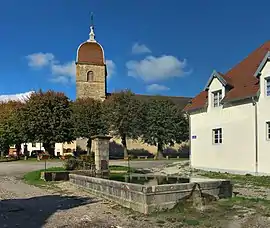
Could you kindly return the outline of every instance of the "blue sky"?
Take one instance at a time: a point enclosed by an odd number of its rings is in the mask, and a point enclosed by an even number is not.
[[[75,99],[74,66],[73,61],[75,61],[77,48],[79,44],[88,39],[90,20],[90,12],[94,11],[94,17],[96,40],[103,46],[109,69],[108,91],[111,92],[122,89],[129,88],[136,93],[145,94],[159,94],[177,96],[195,96],[204,86],[214,69],[224,73],[261,44],[270,39],[269,18],[270,1],[262,0],[258,2],[239,0],[216,1],[212,0],[191,0],[187,1],[171,0],[113,0],[38,0],[10,0],[0,2],[0,51],[0,94],[16,94],[41,89],[47,90],[51,89],[65,92],[71,99]]]

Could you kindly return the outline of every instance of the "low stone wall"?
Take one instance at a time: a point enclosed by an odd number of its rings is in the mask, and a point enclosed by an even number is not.
[[[180,201],[190,197],[194,191],[200,191],[203,196],[210,196],[217,199],[222,198],[227,198],[232,196],[232,186],[229,180],[215,180],[203,181],[191,183],[173,184],[150,186],[121,182],[98,178],[73,174],[69,175],[70,182],[83,187],[95,194],[99,196],[115,202],[123,206],[145,214],[172,208]]]
[[[40,180],[41,179],[47,181],[68,181],[69,179],[69,174],[73,173],[74,174],[82,175],[87,176],[91,176],[91,177],[95,175],[93,171],[94,170],[74,170],[70,171],[51,171],[41,172]]]

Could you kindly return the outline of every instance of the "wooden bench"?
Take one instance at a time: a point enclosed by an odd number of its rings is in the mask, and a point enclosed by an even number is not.
[[[145,159],[149,158],[147,157],[149,156],[137,156],[138,159],[144,158]]]

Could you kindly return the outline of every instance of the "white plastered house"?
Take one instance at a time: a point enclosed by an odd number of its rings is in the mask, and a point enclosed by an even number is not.
[[[224,74],[214,71],[210,77],[203,91],[196,96],[184,109],[189,114],[190,124],[191,167],[204,170],[226,172],[244,174],[248,173],[261,175],[270,174],[270,40],[254,51],[243,60]]]

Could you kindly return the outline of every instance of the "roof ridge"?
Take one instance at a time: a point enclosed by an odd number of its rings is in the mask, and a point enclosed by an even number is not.
[[[246,97],[256,96],[259,89],[259,79],[253,76],[257,70],[264,58],[267,52],[270,51],[270,39],[261,45],[257,48],[249,53],[245,58],[240,61],[231,68],[224,74],[218,72],[228,83],[232,85],[231,89],[227,91],[223,100],[229,101],[234,100],[238,100],[248,98]],[[192,99],[192,102],[185,107],[185,110],[188,111],[194,110],[200,108],[204,108],[207,103],[207,91],[203,91]]]
[[[257,48],[250,52],[249,53],[245,58],[241,60],[236,64],[228,70],[227,70],[225,74],[222,74],[230,78],[232,78],[232,76],[227,75],[238,66],[246,60],[252,55],[258,51],[269,43],[269,47],[270,45],[270,40],[268,40],[266,41]]]
[[[155,94],[157,95],[153,94],[141,94],[135,93],[135,95],[144,96],[154,96],[169,97],[184,98],[191,98],[193,97],[179,96],[175,96],[163,95]]]

